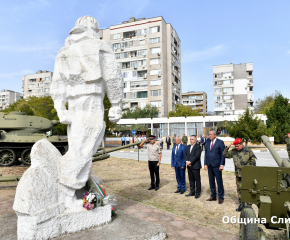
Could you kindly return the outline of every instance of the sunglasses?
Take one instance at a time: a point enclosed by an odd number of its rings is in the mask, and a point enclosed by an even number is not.
[[[154,140],[156,138],[149,138],[150,140]]]

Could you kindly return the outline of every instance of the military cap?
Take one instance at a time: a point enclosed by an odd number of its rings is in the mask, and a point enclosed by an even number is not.
[[[236,141],[233,142],[233,145],[237,145],[241,143],[242,143],[242,139],[238,138],[234,140]]]
[[[155,138],[157,137],[153,135],[149,135],[149,138]]]

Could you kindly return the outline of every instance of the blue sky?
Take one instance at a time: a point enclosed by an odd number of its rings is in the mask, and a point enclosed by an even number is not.
[[[290,98],[289,88],[290,84],[290,13],[290,0],[279,1],[261,0],[252,1],[196,0],[181,1],[173,0],[131,0],[121,1],[109,0],[103,1],[79,0],[44,0],[24,1],[14,0],[12,1],[1,1],[0,18],[1,35],[0,40],[0,90],[7,89],[21,92],[21,76],[33,73],[39,70],[53,71],[55,56],[64,43],[66,37],[78,18],[85,15],[94,16],[98,21],[102,29],[128,20],[132,14],[137,18],[163,16],[166,22],[171,24],[176,30],[181,40],[182,57],[182,91],[205,91],[208,95],[208,110],[213,112],[213,84],[212,65],[253,62],[254,90],[256,100],[272,93],[276,90],[280,91],[286,97]]]

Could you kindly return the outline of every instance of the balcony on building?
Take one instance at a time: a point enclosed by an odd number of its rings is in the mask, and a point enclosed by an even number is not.
[[[124,31],[123,36],[124,39],[128,38],[132,38],[137,36],[137,31],[127,31],[129,32],[125,32]]]

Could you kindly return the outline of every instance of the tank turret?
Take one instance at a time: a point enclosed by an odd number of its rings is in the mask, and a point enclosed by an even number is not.
[[[54,144],[62,153],[66,152],[67,148],[67,142],[65,142],[57,136],[48,136],[46,133],[54,128],[53,127],[60,122],[56,120],[50,120],[42,117],[32,116],[28,116],[23,112],[19,111],[17,112],[15,111],[8,114],[6,113],[0,112],[0,166],[12,166],[20,157],[23,164],[30,165],[30,150],[34,143],[41,139],[46,138]]]

